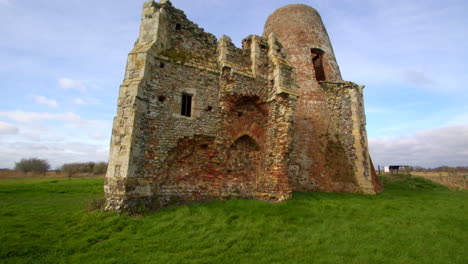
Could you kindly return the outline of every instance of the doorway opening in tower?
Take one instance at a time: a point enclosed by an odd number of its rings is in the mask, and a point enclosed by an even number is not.
[[[311,51],[312,62],[314,69],[316,81],[324,81],[326,80],[323,66],[323,56],[324,52],[322,50],[314,48],[312,48]]]

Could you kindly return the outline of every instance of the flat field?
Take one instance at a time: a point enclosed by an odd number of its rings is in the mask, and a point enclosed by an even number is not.
[[[468,191],[452,191],[442,186],[423,179],[407,176],[385,176],[385,191],[375,196],[351,194],[307,193],[295,193],[293,199],[279,204],[248,200],[219,201],[168,207],[159,211],[137,216],[122,215],[92,209],[99,206],[103,196],[103,178],[86,178],[0,179],[0,263],[361,263],[468,263]]]

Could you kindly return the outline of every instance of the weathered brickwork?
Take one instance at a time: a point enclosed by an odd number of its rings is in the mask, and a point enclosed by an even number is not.
[[[290,176],[293,189],[303,191],[336,191],[374,193],[375,191],[368,175],[371,171],[369,154],[367,148],[367,134],[365,128],[362,87],[349,83],[343,82],[327,32],[317,11],[309,6],[297,4],[283,7],[274,12],[268,19],[265,25],[264,35],[275,33],[288,52],[289,59],[297,71],[297,83],[299,87],[299,98],[297,102],[294,145],[291,157]]]
[[[215,199],[246,198],[279,201],[290,198],[292,191],[341,191],[375,193],[367,142],[362,92],[362,87],[349,82],[342,81],[327,34],[318,14],[314,9],[301,5],[291,5],[278,10],[268,19],[263,36],[251,35],[244,39],[241,48],[237,48],[226,35],[218,39],[187,19],[183,12],[173,7],[169,1],[163,0],[158,3],[150,0],[144,3],[139,37],[128,57],[125,78],[120,88],[117,115],[114,120],[111,143],[109,166],[105,186],[107,209],[127,210],[140,205],[159,207],[177,201],[191,201]],[[296,23],[288,35],[288,23]]]

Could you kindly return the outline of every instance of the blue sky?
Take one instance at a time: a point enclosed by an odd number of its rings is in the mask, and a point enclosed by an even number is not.
[[[301,3],[312,6],[320,12],[329,33],[342,74],[343,79],[365,85],[365,102],[370,149],[375,165],[406,164],[430,167],[443,165],[468,166],[468,79],[467,71],[468,55],[468,1],[464,0],[363,0],[359,1],[343,0],[263,0],[241,1],[207,0],[172,0],[173,5],[184,11],[190,19],[219,38],[223,34],[229,35],[239,47],[242,38],[252,34],[261,35],[266,18],[276,9],[286,4]],[[48,159],[54,168],[69,162],[106,161],[119,86],[123,78],[126,58],[138,35],[142,1],[78,0],[0,0],[0,87],[2,94],[0,105],[0,168],[12,168],[21,158],[36,157]]]

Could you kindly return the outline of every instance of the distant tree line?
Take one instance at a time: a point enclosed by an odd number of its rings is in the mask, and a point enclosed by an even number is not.
[[[413,166],[412,168],[411,166],[411,171],[422,172],[453,172],[468,173],[468,166],[461,166],[453,167],[445,166],[441,166],[434,168],[426,168],[418,166]]]
[[[85,162],[83,163],[70,163],[64,164],[57,170],[68,174],[68,176],[72,176],[78,173],[98,174],[102,174],[106,173],[107,167],[107,162]],[[15,170],[20,171],[26,173],[31,172],[35,173],[44,174],[49,171],[51,167],[49,162],[45,159],[31,158],[26,159],[21,159],[21,161],[15,163]]]
[[[106,173],[107,167],[107,163],[103,162],[97,162],[99,163],[91,162],[86,162],[84,163],[70,163],[62,165],[60,169],[61,171],[66,173],[70,176],[71,176],[78,173],[87,173],[98,174],[102,174]]]
[[[47,172],[50,168],[51,167],[48,161],[46,160],[35,158],[31,158],[29,159],[21,159],[21,161],[15,163],[15,170],[20,171],[25,173],[32,172],[43,174]]]

